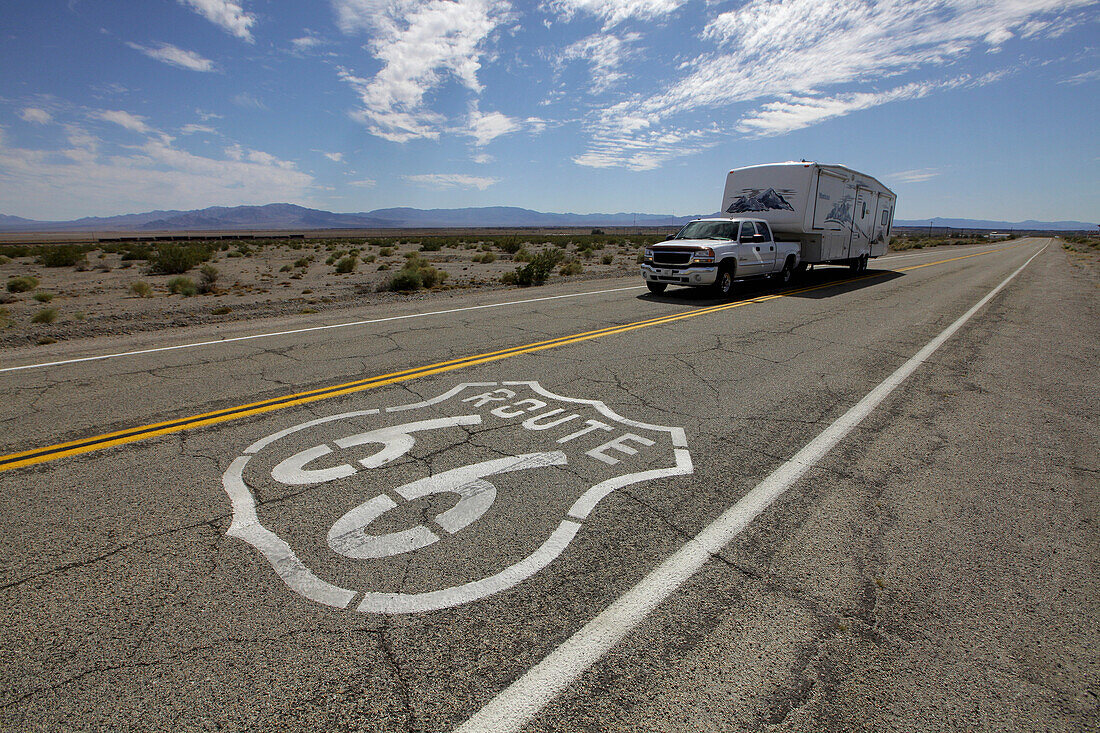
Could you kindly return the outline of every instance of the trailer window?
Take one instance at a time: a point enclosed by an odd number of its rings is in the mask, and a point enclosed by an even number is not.
[[[880,225],[885,226],[887,225],[889,210],[883,209],[882,213]]]

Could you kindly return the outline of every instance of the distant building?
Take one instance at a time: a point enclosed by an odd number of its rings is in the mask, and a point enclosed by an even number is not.
[[[991,240],[1000,240],[1009,239],[1011,235],[1009,233],[997,232],[991,232],[986,236]]]

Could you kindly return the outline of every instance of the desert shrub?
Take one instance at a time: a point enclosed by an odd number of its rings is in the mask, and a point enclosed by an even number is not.
[[[279,270],[279,272],[289,272],[293,270],[293,269],[292,265],[288,264],[284,264]]]
[[[54,322],[57,318],[58,314],[56,308],[47,308],[40,311],[32,317],[31,322],[49,324]]]
[[[524,246],[517,237],[511,236],[501,238],[497,243],[497,246],[503,251],[509,254],[515,254]]]
[[[295,267],[302,268],[307,268],[310,263],[310,258],[300,258],[293,263]]]
[[[86,318],[86,314],[82,311],[78,311],[73,313],[73,318],[78,321],[84,321]]]
[[[448,277],[448,273],[435,268],[413,251],[408,257],[405,265],[390,280],[383,289],[394,291],[410,291],[422,288],[432,288],[441,283]]]
[[[133,295],[144,298],[152,297],[153,289],[148,283],[141,281],[135,281],[130,284],[130,291]]]
[[[356,268],[358,263],[358,257],[354,255],[350,255],[344,257],[337,262],[335,268],[335,273],[345,274],[353,272]]]
[[[26,257],[33,254],[33,248],[28,245],[5,245],[3,249],[5,254],[11,258]]]
[[[614,259],[613,255],[604,255],[601,260],[603,265],[610,265],[613,263]]]
[[[11,258],[5,255],[0,255],[0,265],[5,264],[6,264],[11,261]]]
[[[426,241],[422,243],[420,247],[420,251],[440,251],[443,246],[443,242],[438,240],[433,241]]]
[[[187,297],[197,294],[197,287],[195,283],[191,278],[182,275],[173,278],[168,281],[167,285],[170,293],[180,294]]]
[[[373,254],[368,254],[362,257],[362,261],[365,263],[372,263],[376,260],[376,256]]]
[[[158,246],[150,261],[150,273],[155,274],[180,274],[186,272],[202,262],[209,260],[213,252],[205,246],[196,244],[183,246],[173,243],[165,243]]]
[[[210,293],[215,291],[215,284],[219,276],[219,270],[211,264],[207,263],[200,268],[200,281],[198,287],[199,293]]]
[[[37,302],[44,303],[48,303],[55,297],[54,293],[41,291],[36,293],[33,297]]]
[[[143,243],[124,244],[121,249],[122,253],[121,260],[124,262],[138,260],[150,260],[154,253],[153,249],[149,244]]]
[[[513,260],[519,262],[530,262],[533,256],[526,248],[522,248],[513,254]]]
[[[223,315],[227,314],[231,312],[231,308],[227,306],[220,306],[222,307],[215,308],[210,312],[214,315]]]
[[[11,320],[10,317],[10,312],[8,308],[4,307],[0,307],[0,328],[4,328],[10,325]]]
[[[581,274],[584,268],[582,263],[576,260],[572,260],[562,265],[559,271],[562,276],[571,276]]]
[[[39,247],[37,254],[37,261],[45,267],[56,267],[75,266],[86,262],[86,256],[87,248],[79,245],[52,245]]]
[[[555,248],[541,252],[532,258],[530,262],[522,267],[516,269],[513,276],[515,284],[524,287],[544,284],[552,270],[563,258],[563,253]]]
[[[423,279],[419,270],[407,268],[403,268],[389,280],[386,289],[393,291],[413,291],[424,287]]]
[[[491,252],[486,252],[482,255],[473,257],[473,262],[477,263],[488,264],[494,262],[496,259],[496,255]]]
[[[16,293],[25,292],[35,289],[39,285],[39,280],[32,276],[15,276],[10,278],[7,282],[6,288],[8,292]]]
[[[379,251],[379,255],[383,257],[390,257],[393,253],[393,247],[382,247]]]

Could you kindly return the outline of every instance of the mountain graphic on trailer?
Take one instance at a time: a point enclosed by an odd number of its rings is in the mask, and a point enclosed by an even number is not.
[[[726,213],[737,213],[773,210],[783,210],[794,211],[793,207],[778,193],[772,187],[764,191],[750,196],[744,195],[737,198],[727,209]]]

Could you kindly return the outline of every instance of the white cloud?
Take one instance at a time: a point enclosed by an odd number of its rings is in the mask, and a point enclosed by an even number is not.
[[[522,127],[519,122],[498,112],[483,114],[475,109],[470,113],[467,134],[473,137],[477,146],[484,146],[497,137],[519,131]]]
[[[1083,72],[1058,82],[1061,84],[1065,84],[1074,85],[1096,80],[1100,79],[1100,69],[1094,69],[1094,70]]]
[[[372,179],[362,179],[358,180],[350,181],[349,180],[348,185],[357,187],[372,188],[376,186],[377,182]]]
[[[45,110],[38,108],[33,108],[29,107],[24,109],[18,114],[24,121],[37,124],[46,124],[52,121],[52,115]]]
[[[726,52],[707,56],[692,65],[692,73],[660,94],[646,100],[639,106],[648,113],[662,116],[689,109],[716,107],[770,96],[811,93],[830,86],[871,81],[923,68],[943,65],[1024,25],[1037,17],[1096,2],[1091,0],[885,0],[858,3],[852,0],[753,0],[742,7],[722,14],[707,26],[703,36],[716,42]]]
[[[210,72],[215,70],[214,62],[194,52],[182,49],[167,43],[161,43],[159,48],[146,47],[136,43],[128,42],[128,46],[154,59],[179,68],[202,72]]]
[[[493,30],[507,20],[510,4],[504,0],[334,0],[338,25],[347,34],[364,31],[370,34],[369,49],[383,67],[370,79],[364,79],[345,69],[339,70],[340,79],[354,87],[363,105],[352,116],[366,125],[372,134],[396,142],[439,137],[443,117],[426,108],[425,94],[452,79],[477,95],[482,89],[477,77],[485,51],[482,45]]]
[[[294,50],[300,52],[305,52],[324,44],[323,39],[307,31],[307,35],[297,38],[291,40]]]
[[[343,162],[344,157],[344,153],[340,152],[322,152],[323,156],[331,161],[338,163]]]
[[[585,123],[593,139],[587,152],[575,159],[580,164],[615,165],[617,160],[632,168],[663,157],[640,154],[633,146],[666,128],[676,129],[678,118],[725,109],[739,103],[762,101],[758,108],[741,115],[736,128],[742,133],[754,137],[780,134],[875,105],[918,96],[960,84],[978,85],[994,81],[1006,72],[969,80],[919,81],[886,91],[866,89],[867,85],[905,74],[927,74],[977,50],[998,48],[1012,37],[1024,38],[1059,33],[1086,19],[1087,13],[1072,14],[1097,0],[750,0],[736,9],[720,14],[706,25],[701,38],[716,44],[713,52],[700,54],[683,65],[684,74],[653,94],[637,95],[600,110]],[[688,151],[699,141],[685,140]],[[570,6],[588,6],[579,0]]]
[[[586,14],[603,19],[606,29],[630,19],[651,21],[670,14],[684,4],[687,0],[551,0],[548,4],[549,8],[567,20],[571,20],[576,14]]]
[[[431,188],[441,189],[456,188],[475,188],[483,190],[499,182],[501,179],[494,178],[473,176],[461,174],[424,174],[420,175],[410,175],[402,176],[405,180]]]
[[[831,97],[807,96],[792,96],[766,104],[742,117],[734,129],[751,137],[766,137],[780,135],[854,112],[898,100],[923,97],[935,88],[932,84],[911,84],[884,92],[859,92],[842,94]]]
[[[232,98],[233,103],[240,107],[248,109],[267,110],[267,106],[260,99],[248,92],[240,92]]]
[[[79,128],[69,127],[71,149],[60,151],[9,148],[0,143],[0,199],[12,210],[37,218],[51,219],[167,208],[198,208],[211,205],[264,204],[274,201],[304,201],[313,188],[313,178],[290,163],[260,151],[240,150],[239,160],[228,156],[224,159],[199,156],[173,147],[169,138],[153,134],[137,148],[122,148],[112,154],[103,151],[103,143]]]
[[[715,145],[718,132],[716,126],[707,129],[687,130],[641,131],[619,136],[612,131],[597,131],[586,152],[573,158],[573,162],[581,166],[599,168],[625,168],[636,171],[655,169],[672,159],[699,152]]]
[[[626,75],[619,68],[636,53],[630,46],[641,39],[641,35],[637,33],[628,33],[620,37],[609,34],[598,34],[586,37],[565,48],[557,60],[562,63],[575,59],[582,59],[588,62],[591,70],[591,80],[590,91],[597,94],[608,90]]]
[[[926,168],[924,169],[917,169],[898,172],[889,175],[885,178],[896,180],[905,183],[917,183],[926,181],[938,176],[943,172],[939,169],[933,168]]]
[[[241,5],[230,0],[179,0],[183,4],[189,6],[208,20],[235,36],[249,42],[254,41],[250,29],[256,21],[255,16],[244,11]]]
[[[185,135],[190,134],[203,133],[210,134],[214,134],[218,131],[210,126],[193,123],[183,125],[180,129],[180,133]]]
[[[93,114],[98,119],[116,124],[126,129],[139,133],[145,134],[152,131],[145,122],[145,118],[120,110],[102,110]]]
[[[479,152],[471,156],[470,160],[477,164],[491,164],[495,159],[493,156],[483,152]]]

